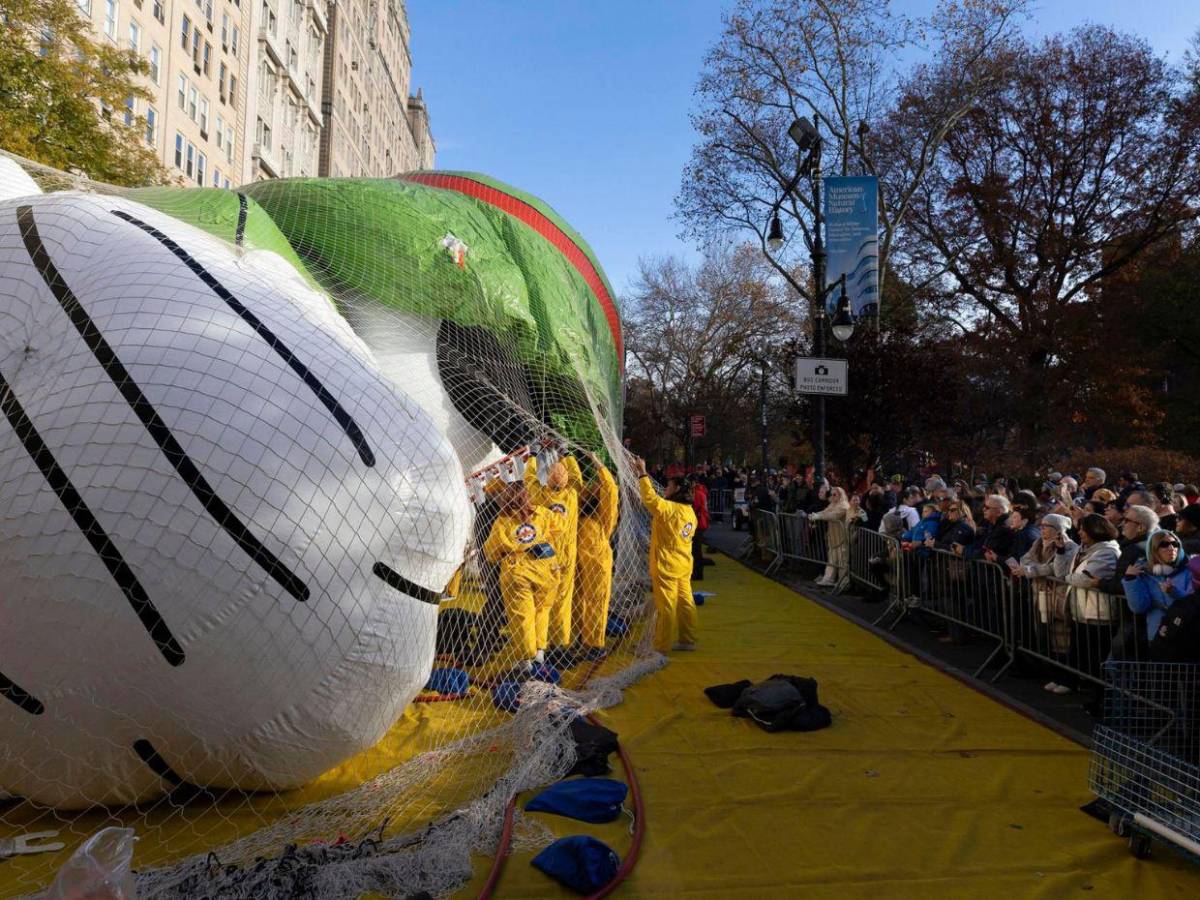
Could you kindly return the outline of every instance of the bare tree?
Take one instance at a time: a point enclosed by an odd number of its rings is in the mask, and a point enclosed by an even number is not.
[[[1031,454],[1047,424],[1069,420],[1089,383],[1093,390],[1119,373],[1112,360],[1102,367],[1079,349],[1094,348],[1096,335],[1118,336],[1104,326],[1117,313],[1106,294],[1117,275],[1195,219],[1200,210],[1200,119],[1184,73],[1167,65],[1143,41],[1094,25],[1036,45],[1016,41],[1000,53],[1003,79],[990,85],[946,138],[914,197],[908,240],[936,271],[946,271],[944,309],[968,331],[990,338],[998,370],[1009,372],[1013,391],[1021,400],[1021,447]],[[933,99],[952,75],[938,67],[916,74],[904,104],[916,107]],[[1112,402],[1120,383],[1110,383],[1092,402]]]
[[[787,290],[753,246],[711,245],[701,263],[693,266],[677,258],[644,260],[632,294],[625,301],[625,329],[631,385],[636,381],[637,404],[660,429],[668,430],[684,444],[688,413],[707,413],[727,425],[741,420],[757,401],[757,375],[763,354],[781,339],[795,335],[799,324],[795,306]],[[777,394],[780,381],[774,380],[772,390]]]
[[[802,161],[786,134],[789,125],[800,116],[812,116],[825,134],[828,167],[835,173],[877,175],[881,186],[880,277],[885,277],[898,230],[914,193],[949,132],[990,84],[991,50],[1013,31],[1015,17],[1026,9],[1029,0],[943,0],[931,17],[920,21],[893,12],[889,0],[740,0],[725,22],[724,34],[708,55],[698,85],[699,108],[692,118],[700,138],[685,173],[676,205],[687,234],[705,241],[730,232],[749,232],[777,272],[808,302],[814,300],[806,263],[812,246],[813,201],[805,194],[783,195]],[[888,144],[882,127],[903,94],[898,69],[923,58],[936,59],[956,75],[935,103],[924,104],[910,116],[919,129],[908,128],[904,147]],[[776,208],[799,236],[774,253],[766,245],[771,215]]]

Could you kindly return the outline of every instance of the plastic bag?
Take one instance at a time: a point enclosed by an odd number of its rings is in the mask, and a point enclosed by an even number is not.
[[[99,831],[82,844],[60,870],[53,883],[44,896],[48,900],[136,900],[136,887],[132,869],[132,859],[135,840],[135,830],[127,828],[109,827]]]

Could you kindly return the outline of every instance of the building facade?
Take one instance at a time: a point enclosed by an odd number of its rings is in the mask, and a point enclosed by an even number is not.
[[[181,183],[226,188],[265,178],[326,174],[385,176],[434,165],[434,146],[423,98],[409,96],[411,61],[407,15],[401,0],[75,0],[99,37],[139,53],[149,66],[146,84],[153,96],[149,101],[131,100],[121,113],[129,123],[144,116],[146,141]]]
[[[248,85],[249,67],[253,52],[251,0],[75,0],[101,38],[139,53],[150,67],[146,82],[153,96],[149,101],[131,100],[121,112],[128,123],[140,116],[145,118],[145,141],[154,148],[163,164],[182,181],[203,186],[231,187],[246,181],[248,156],[246,123],[249,104]]]
[[[403,0],[328,0],[330,37],[326,48],[322,107],[325,127],[321,137],[320,174],[327,176],[381,176],[433,166],[435,148],[422,96],[410,96],[411,69],[410,32]]]

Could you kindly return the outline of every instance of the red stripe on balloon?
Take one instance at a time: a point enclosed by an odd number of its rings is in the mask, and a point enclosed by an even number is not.
[[[553,221],[531,205],[496,188],[463,176],[432,173],[412,173],[400,177],[405,180],[437,188],[455,191],[489,204],[522,221],[531,227],[557,248],[579,273],[599,300],[606,317],[616,348],[618,361],[623,370],[624,359],[620,320],[615,304],[596,268],[583,250]]]

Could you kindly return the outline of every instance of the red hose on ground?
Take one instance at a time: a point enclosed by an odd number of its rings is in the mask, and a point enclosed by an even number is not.
[[[511,842],[516,798],[514,794],[510,799],[505,811],[504,822],[499,846],[486,882],[479,895],[479,900],[490,900],[503,868]]]
[[[598,900],[609,895],[630,875],[638,860],[644,835],[644,806],[639,784],[634,767],[623,745],[619,743],[618,749],[626,774],[634,804],[634,832],[630,847],[617,872],[609,883],[590,896],[587,900]],[[589,716],[589,720],[596,724],[595,720]]]
[[[586,900],[598,900],[611,894],[629,875],[636,866],[644,836],[644,804],[634,766],[623,744],[618,743],[618,751],[625,771],[634,805],[634,832],[630,847],[612,880],[598,891],[589,896]],[[499,879],[510,848],[516,799],[514,794],[506,807],[504,828],[488,878],[477,900],[491,900],[494,889]],[[587,719],[594,724],[599,724],[591,715]]]
[[[635,770],[623,744],[618,743],[618,752],[625,770],[634,804],[634,833],[630,848],[617,872],[609,883],[586,900],[596,900],[607,896],[625,880],[633,869],[639,856],[644,833],[644,806]],[[502,872],[511,844],[516,795],[512,795],[506,808],[504,827],[488,878],[477,900],[491,900],[496,885]],[[600,666],[602,660],[595,660],[580,686],[584,687]],[[587,719],[593,724],[599,724],[592,715]]]

